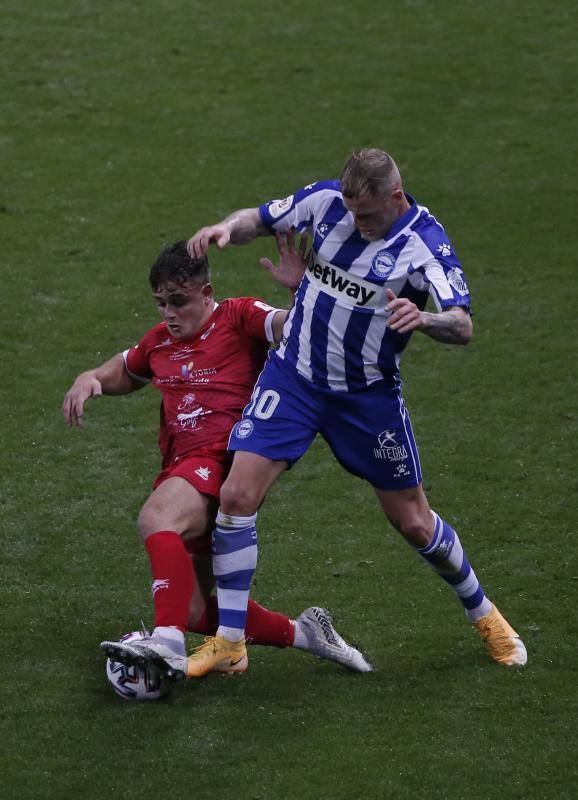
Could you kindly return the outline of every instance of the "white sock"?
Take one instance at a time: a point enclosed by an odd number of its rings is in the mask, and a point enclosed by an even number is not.
[[[180,629],[172,626],[157,626],[153,632],[153,637],[161,643],[173,650],[180,655],[186,655],[185,642],[185,638]]]
[[[301,625],[298,620],[293,620],[294,628],[294,638],[293,647],[306,650],[309,649],[308,642],[304,632]]]

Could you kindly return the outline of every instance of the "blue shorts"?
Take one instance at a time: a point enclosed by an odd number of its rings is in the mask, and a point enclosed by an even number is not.
[[[337,392],[312,384],[271,356],[256,384],[251,400],[244,410],[243,419],[232,428],[228,449],[252,452],[276,461],[286,461],[290,467],[307,451],[317,433],[321,434],[342,466],[351,473],[366,480],[376,488],[386,490],[402,489],[418,485],[422,479],[419,457],[408,414],[399,389],[378,382],[359,392]]]

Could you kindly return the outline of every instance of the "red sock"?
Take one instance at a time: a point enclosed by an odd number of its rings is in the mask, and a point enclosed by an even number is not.
[[[152,588],[155,611],[155,626],[174,626],[179,628],[183,633],[187,631],[189,608],[195,580],[190,558],[180,535],[173,531],[158,531],[146,538],[145,545],[149,556],[153,580]]]
[[[294,624],[290,618],[277,612],[270,611],[257,603],[249,598],[246,629],[246,635],[248,644],[274,646],[283,648],[292,646],[294,639]],[[206,610],[191,630],[206,635],[214,635],[218,627],[218,606],[216,596],[210,596],[207,602]]]

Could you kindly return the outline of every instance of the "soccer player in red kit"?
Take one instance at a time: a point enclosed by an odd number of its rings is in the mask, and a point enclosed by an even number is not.
[[[210,533],[218,505],[219,492],[232,460],[226,448],[231,428],[239,420],[266,359],[270,343],[279,342],[288,311],[272,307],[253,297],[215,300],[206,257],[194,259],[189,255],[184,240],[162,250],[149,274],[154,299],[163,321],[149,330],[135,346],[77,377],[64,399],[63,412],[68,426],[81,426],[85,401],[101,394],[126,394],[152,382],[162,395],[159,441],[163,466],[154,483],[154,489],[139,513],[138,526],[151,563],[155,624],[153,633],[130,643],[105,641],[100,646],[113,660],[157,668],[166,677],[182,678],[185,674],[167,667],[167,655],[172,665],[176,656],[185,656],[185,631],[214,634],[218,624],[217,601],[210,593],[213,586]],[[372,669],[363,655],[340,637],[333,627],[328,612],[317,607],[307,609],[295,620],[268,610],[250,600],[246,640],[255,644],[298,647],[362,672]],[[243,672],[246,667],[246,658],[227,668],[228,672]],[[291,237],[285,258],[296,254]]]

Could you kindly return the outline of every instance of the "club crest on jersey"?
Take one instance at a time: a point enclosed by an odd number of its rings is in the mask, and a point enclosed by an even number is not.
[[[375,275],[381,278],[387,278],[393,270],[395,266],[395,257],[387,250],[381,250],[373,257],[371,269]]]
[[[468,294],[468,287],[463,274],[463,271],[456,267],[454,267],[447,272],[447,278],[450,285],[459,295],[464,296]]]
[[[234,431],[236,437],[241,439],[248,438],[253,432],[254,426],[251,420],[246,419],[241,421],[235,426]]]
[[[291,195],[283,199],[272,201],[268,207],[268,211],[271,217],[275,219],[279,218],[288,211],[291,207],[293,201],[294,195]]]

